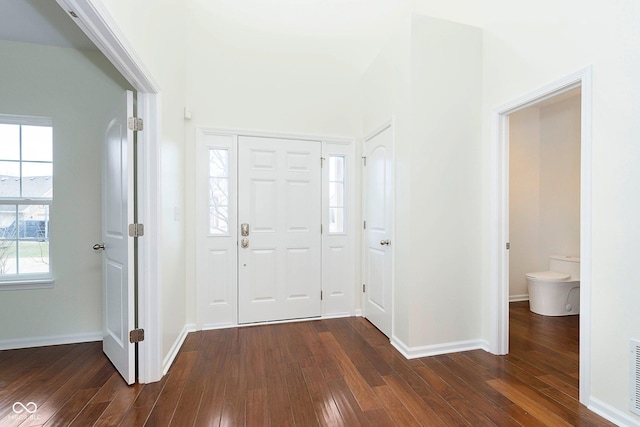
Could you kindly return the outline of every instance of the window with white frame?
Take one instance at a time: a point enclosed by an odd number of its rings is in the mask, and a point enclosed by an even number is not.
[[[52,123],[50,119],[42,118],[7,116],[0,115],[0,282],[20,281],[32,278],[50,278],[51,274],[49,251],[49,225],[50,209],[53,199],[53,146]]]
[[[345,156],[341,155],[329,155],[329,233],[344,233],[345,231]]]
[[[220,148],[209,148],[209,235],[229,235],[229,150]]]

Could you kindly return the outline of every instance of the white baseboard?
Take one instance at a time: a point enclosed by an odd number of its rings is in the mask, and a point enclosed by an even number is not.
[[[28,348],[47,346],[55,345],[72,344],[86,342],[102,341],[103,337],[103,332],[89,332],[91,333],[86,333],[66,335],[62,335],[39,337],[14,339],[0,340],[0,350],[6,350]]]
[[[354,311],[354,316],[359,317],[363,317],[362,310],[363,309],[357,309],[355,310]]]
[[[222,324],[207,324],[203,325],[200,329],[196,328],[195,330],[198,331],[215,330],[222,329],[235,328],[239,327],[239,325],[234,323],[224,323]]]
[[[326,314],[321,317],[322,320],[327,319],[332,319],[343,318],[354,317],[354,314],[347,312],[345,313],[340,313]]]
[[[521,294],[519,295],[510,295],[509,298],[509,302],[513,302],[528,301],[529,299],[529,295],[527,294]]]
[[[391,340],[391,344],[407,359],[411,359],[465,351],[480,349],[488,351],[489,345],[486,341],[480,340],[471,340],[432,345],[427,346],[413,347],[406,346],[401,340],[394,336]]]
[[[632,426],[636,427],[640,426],[640,418],[628,413],[623,412],[596,398],[591,397],[587,408],[613,423],[619,426],[632,427]]]
[[[163,361],[163,376],[166,375],[169,369],[173,363],[188,334],[188,333],[196,331],[196,327],[195,324],[185,324],[181,332],[171,347],[171,348],[166,356]]]

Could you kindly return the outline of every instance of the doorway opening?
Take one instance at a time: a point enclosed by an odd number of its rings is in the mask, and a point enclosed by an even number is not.
[[[510,121],[527,114],[527,109],[532,107],[540,109],[564,102],[580,94],[578,106],[580,119],[579,130],[580,139],[579,162],[579,196],[579,202],[571,215],[579,217],[579,227],[575,232],[574,241],[563,246],[556,246],[556,252],[576,251],[579,247],[578,253],[566,254],[580,257],[580,364],[580,401],[587,406],[590,387],[589,367],[590,363],[590,307],[591,221],[591,68],[586,68],[537,90],[522,96],[496,109],[494,113],[491,160],[491,218],[492,222],[491,281],[491,351],[496,354],[507,354],[509,350],[509,309],[510,295],[513,300],[524,299],[525,295],[521,291],[510,292],[510,184]],[[537,256],[539,271],[550,270],[544,266],[543,256]],[[518,236],[519,241],[526,241],[522,236]],[[551,158],[558,157],[551,151]]]
[[[557,316],[579,314],[579,289],[574,282],[579,280],[580,232],[580,113],[581,91],[579,87],[508,115],[509,117],[509,302],[529,301],[533,312],[544,315]],[[554,279],[548,272],[567,273],[574,269],[571,279]],[[552,291],[550,281],[557,284]]]
[[[159,222],[158,203],[160,168],[157,146],[160,130],[159,120],[160,110],[157,84],[134,53],[128,42],[118,30],[107,12],[98,4],[73,0],[57,0],[58,4],[131,85],[137,94],[136,106],[137,116],[143,120],[145,131],[140,134],[135,156],[137,164],[136,197],[139,202],[137,214],[138,219],[150,232],[137,243],[137,298],[136,307],[137,327],[146,330],[145,339],[137,345],[138,349],[136,364],[138,383],[148,383],[159,381],[167,370],[174,358],[169,357],[167,362],[163,363],[162,338],[162,323],[160,298],[162,287],[158,261],[160,257],[160,247],[157,230]]]

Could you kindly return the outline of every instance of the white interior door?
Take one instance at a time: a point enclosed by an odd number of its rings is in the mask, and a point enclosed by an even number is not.
[[[364,145],[365,161],[364,173],[365,203],[364,207],[366,226],[364,233],[364,249],[365,317],[387,336],[391,336],[392,308],[392,249],[393,177],[393,161],[392,154],[393,132],[392,126],[388,126],[365,141]]]
[[[321,143],[316,141],[239,136],[238,143],[238,291],[239,323],[245,323],[321,316]],[[243,223],[248,228],[242,233]]]
[[[109,124],[105,133],[105,143],[103,174],[103,277],[103,351],[118,370],[128,384],[135,383],[135,345],[129,342],[129,331],[134,329],[134,282],[133,239],[128,234],[128,224],[133,223],[133,173],[133,132],[127,128],[127,118],[133,116],[133,92],[127,91],[123,98],[122,108]]]

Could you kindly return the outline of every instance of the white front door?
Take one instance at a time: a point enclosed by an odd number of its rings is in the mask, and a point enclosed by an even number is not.
[[[364,142],[365,161],[364,172],[364,217],[366,221],[366,228],[364,232],[364,262],[365,270],[364,274],[365,294],[365,317],[387,336],[391,336],[392,302],[392,252],[393,248],[392,235],[393,189],[393,161],[392,154],[393,132],[392,126],[387,126]]]
[[[313,317],[321,315],[321,143],[316,141],[240,136],[238,142],[238,290],[239,323],[245,323]]]
[[[133,222],[133,173],[133,132],[127,128],[127,118],[133,115],[133,92],[127,91],[123,97],[122,109],[111,121],[106,129],[104,143],[103,182],[103,268],[103,350],[128,384],[135,383],[135,346],[129,342],[129,331],[134,328],[134,262],[133,239],[128,236],[128,224]]]

